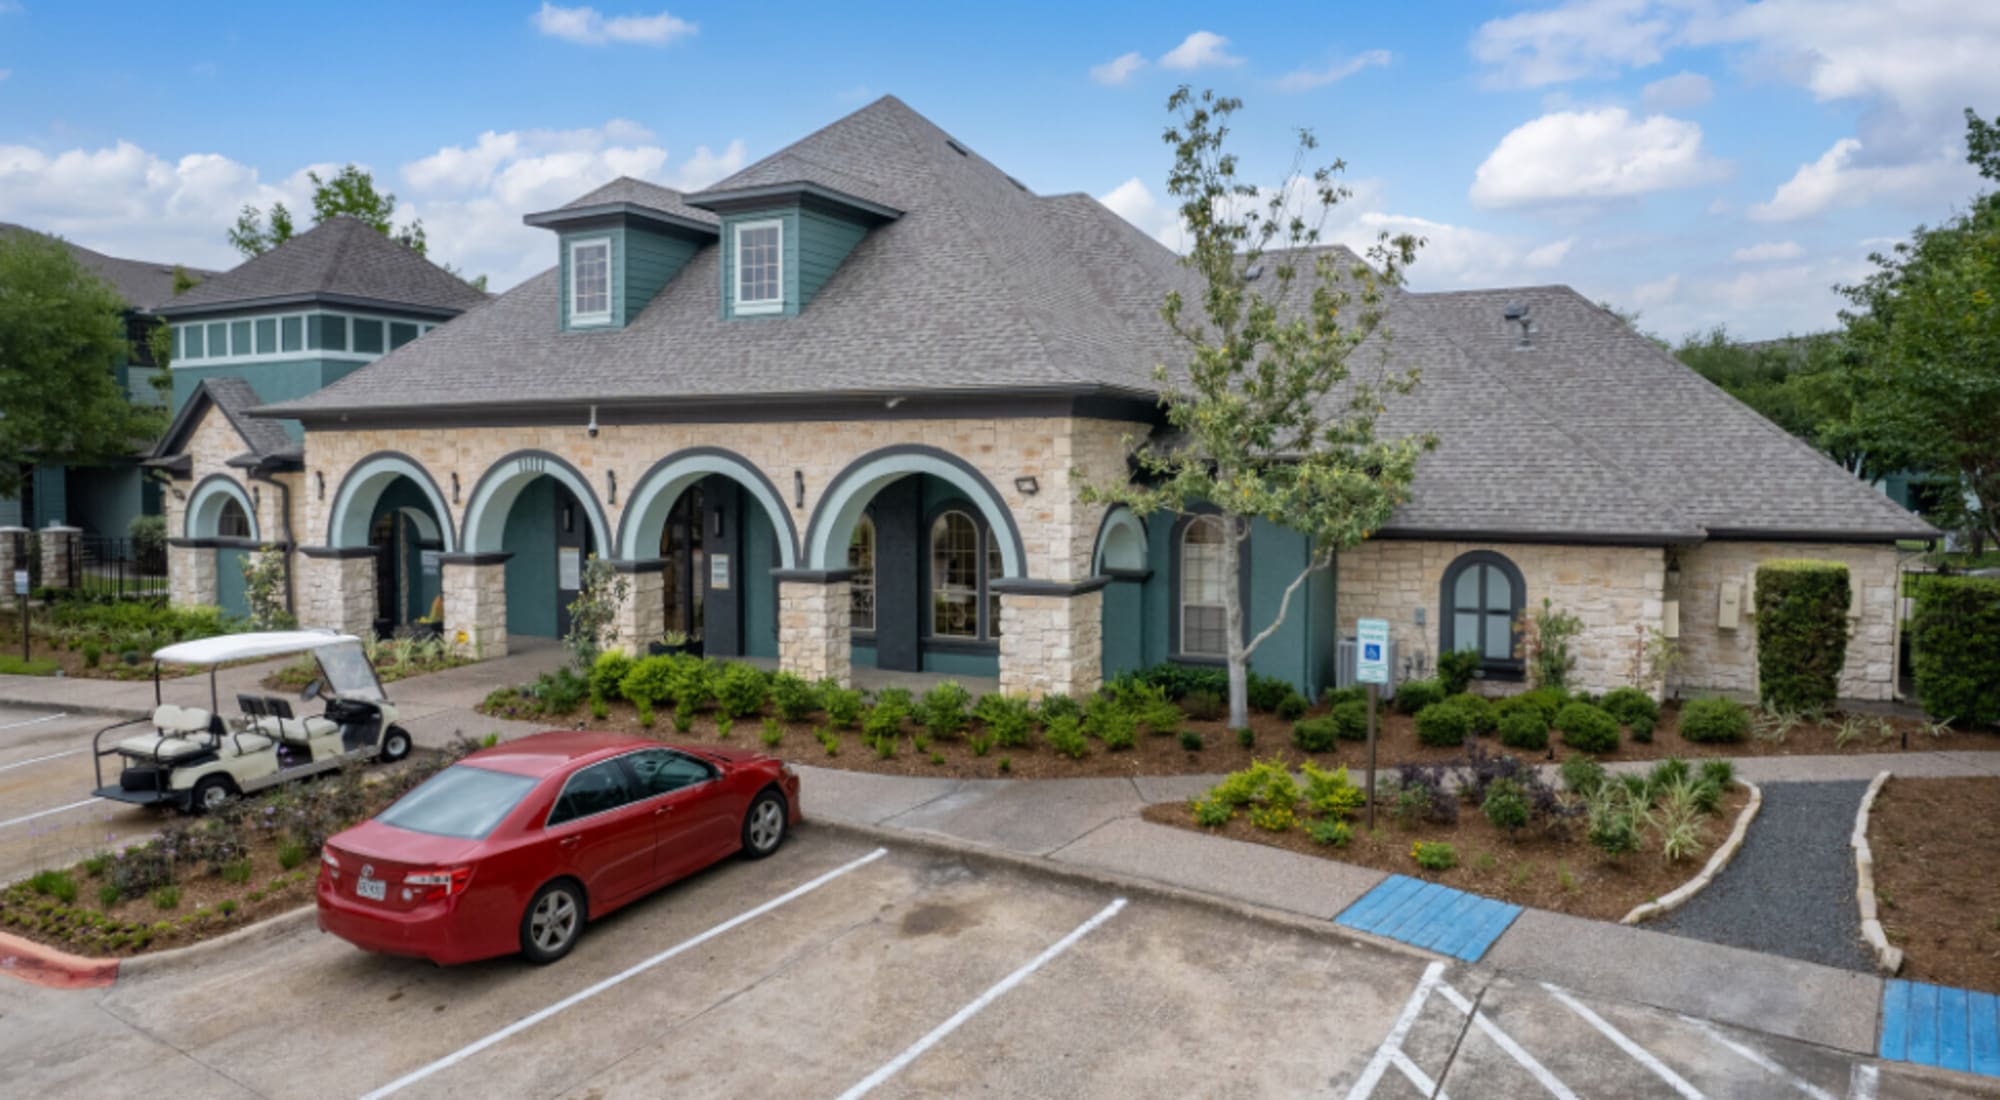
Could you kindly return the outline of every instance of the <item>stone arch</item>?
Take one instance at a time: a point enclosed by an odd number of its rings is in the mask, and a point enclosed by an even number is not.
[[[1021,535],[1009,508],[989,480],[965,460],[937,448],[912,443],[881,448],[856,459],[834,478],[814,510],[809,526],[805,568],[813,570],[845,569],[847,547],[855,522],[882,486],[910,474],[929,474],[960,489],[998,535],[1006,578],[1021,578],[1026,576],[1025,548]]]
[[[184,535],[190,538],[213,538],[217,536],[219,521],[226,503],[233,501],[239,505],[248,518],[252,539],[260,537],[260,528],[255,506],[249,494],[240,483],[226,474],[214,473],[202,479],[189,495],[185,518]]]
[[[503,532],[509,510],[524,487],[538,477],[547,475],[566,487],[582,505],[600,555],[614,545],[600,502],[588,481],[572,464],[550,452],[530,449],[510,453],[493,463],[475,485],[465,512],[459,543],[468,553],[489,553],[503,550]]]
[[[780,536],[780,567],[790,569],[797,567],[798,541],[796,526],[775,485],[747,459],[727,449],[703,446],[681,450],[660,460],[641,477],[629,495],[619,522],[616,557],[634,561],[656,557],[663,526],[674,503],[686,489],[707,476],[722,474],[739,484],[760,504]]]
[[[351,467],[337,490],[328,528],[326,545],[338,548],[364,547],[370,544],[369,529],[377,501],[397,477],[406,477],[416,484],[432,508],[437,529],[447,552],[456,551],[456,541],[443,495],[425,468],[413,458],[400,452],[382,451],[370,455]]]
[[[1102,574],[1109,570],[1136,571],[1148,569],[1149,559],[1148,541],[1144,523],[1128,506],[1116,505],[1107,513],[1100,525],[1092,561],[1094,574]]]

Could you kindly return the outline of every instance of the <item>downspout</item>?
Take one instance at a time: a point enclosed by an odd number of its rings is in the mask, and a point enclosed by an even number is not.
[[[273,485],[280,493],[280,524],[285,544],[285,603],[287,614],[296,618],[293,560],[297,549],[291,522],[291,498],[289,486],[269,475],[261,463],[249,475],[251,479]]]

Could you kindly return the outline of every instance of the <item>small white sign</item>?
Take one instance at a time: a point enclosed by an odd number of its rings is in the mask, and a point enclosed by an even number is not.
[[[26,569],[15,569],[13,578],[14,586],[14,594],[23,596],[28,594],[30,590],[30,571]]]
[[[582,550],[575,548],[560,548],[559,553],[559,588],[565,590],[579,590],[581,585],[581,566]]]
[[[711,589],[727,591],[730,587],[730,555],[723,553],[709,554],[709,584]]]
[[[420,554],[420,566],[422,575],[432,577],[440,575],[440,565],[441,550],[422,550]]]
[[[1388,680],[1388,622],[1383,619],[1361,619],[1357,621],[1356,670],[1356,681],[1362,683],[1386,684]]]

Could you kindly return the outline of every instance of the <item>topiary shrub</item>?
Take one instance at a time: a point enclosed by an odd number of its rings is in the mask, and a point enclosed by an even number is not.
[[[1441,702],[1446,696],[1442,686],[1434,679],[1412,679],[1397,685],[1394,703],[1399,710],[1406,714],[1414,714],[1434,704]]]
[[[1275,709],[1277,716],[1285,720],[1295,721],[1303,717],[1309,708],[1309,702],[1304,696],[1292,691],[1284,697]]]
[[[1330,714],[1296,721],[1292,726],[1293,743],[1304,752],[1325,752],[1334,748],[1338,735],[1337,720]]]
[[[1634,687],[1619,687],[1605,694],[1598,705],[1622,724],[1634,728],[1635,734],[1640,724],[1644,723],[1649,734],[1658,717],[1659,709],[1657,702],[1647,693]]]
[[[2000,578],[1937,576],[1925,578],[1918,588],[1911,628],[1912,659],[1917,693],[1927,713],[1937,720],[1987,726],[2000,724]]]
[[[1246,700],[1250,707],[1256,711],[1268,713],[1277,711],[1287,698],[1295,693],[1290,683],[1279,678],[1264,676],[1253,672],[1248,674],[1246,682]]]
[[[1751,722],[1748,708],[1731,700],[1720,697],[1705,697],[1683,704],[1680,717],[1680,731],[1683,738],[1694,742],[1740,742],[1748,735]]]
[[[1501,715],[1498,720],[1497,728],[1501,744],[1511,748],[1539,751],[1547,748],[1549,725],[1543,720],[1539,710],[1530,706],[1516,708]]]
[[[1465,693],[1448,696],[1444,703],[1458,708],[1466,713],[1471,722],[1472,734],[1477,735],[1486,735],[1494,732],[1497,727],[1498,718],[1492,702],[1484,697]]]
[[[1554,726],[1562,732],[1564,744],[1580,751],[1598,753],[1615,751],[1619,742],[1619,722],[1608,713],[1598,707],[1583,702],[1573,702],[1565,706],[1558,714]]]
[[[1440,702],[1425,707],[1415,715],[1415,724],[1418,738],[1422,744],[1441,747],[1454,747],[1462,745],[1471,732],[1472,721],[1465,711],[1456,706]]]
[[[1437,679],[1448,696],[1454,696],[1465,692],[1480,667],[1482,658],[1475,649],[1461,649],[1439,655],[1437,666]]]
[[[1366,699],[1344,701],[1334,704],[1325,717],[1332,722],[1336,737],[1341,740],[1362,741],[1367,737],[1368,711]]]
[[[1836,702],[1840,671],[1846,657],[1851,586],[1848,568],[1844,563],[1806,560],[1776,560],[1763,563],[1756,572],[1756,640],[1760,699],[1767,710],[1789,714],[1826,711]]]

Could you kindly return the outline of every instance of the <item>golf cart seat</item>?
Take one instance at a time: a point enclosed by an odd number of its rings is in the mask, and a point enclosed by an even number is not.
[[[303,719],[273,716],[256,719],[255,729],[261,734],[274,737],[285,744],[296,747],[308,747],[310,739],[331,736],[339,732],[338,724],[319,716],[309,716]]]
[[[131,737],[120,741],[116,750],[123,754],[163,763],[169,763],[199,754],[211,751],[207,743],[182,737],[154,734]]]
[[[164,704],[155,707],[151,718],[157,733],[139,735],[120,741],[116,747],[118,752],[159,762],[170,762],[212,750],[212,715],[208,710]]]

